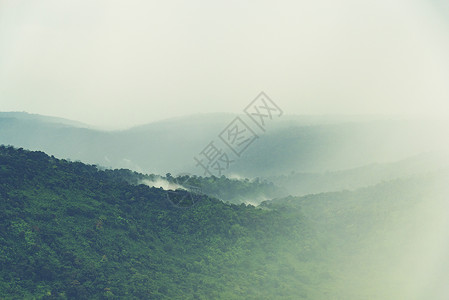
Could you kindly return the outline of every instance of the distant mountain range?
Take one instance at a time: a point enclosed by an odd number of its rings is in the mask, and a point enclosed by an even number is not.
[[[279,176],[293,173],[320,173],[360,167],[371,164],[397,161],[440,148],[443,141],[442,123],[436,121],[389,119],[384,117],[342,116],[327,117],[323,116],[286,116],[269,122],[265,133],[243,115],[239,116],[259,137],[238,157],[220,140],[219,135],[237,115],[216,113],[175,118],[119,131],[105,131],[94,129],[84,124],[68,120],[23,113],[0,113],[0,144],[11,145],[33,150],[41,150],[60,158],[66,158],[113,168],[127,168],[146,173],[164,174],[169,172],[175,174],[185,172],[201,175],[205,172],[193,160],[211,142],[228,155],[232,163],[221,173],[228,176],[257,177]],[[215,171],[214,175],[222,175]]]

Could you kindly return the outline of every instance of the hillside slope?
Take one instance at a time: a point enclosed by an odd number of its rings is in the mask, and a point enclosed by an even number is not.
[[[114,296],[131,299],[151,298],[156,299],[208,299],[212,298],[231,299],[251,298],[256,299],[269,299],[283,293],[283,277],[275,275],[282,266],[278,264],[275,254],[287,235],[279,235],[287,226],[303,231],[300,220],[292,220],[273,211],[262,210],[249,206],[228,205],[203,195],[192,207],[181,208],[173,206],[167,199],[166,191],[142,185],[132,185],[108,172],[100,171],[94,166],[58,160],[41,152],[33,152],[7,147],[0,147],[0,266],[0,298],[97,299],[109,298]],[[177,191],[180,197],[186,191]]]
[[[328,296],[324,298],[318,295],[315,299],[400,299],[415,300],[434,299],[443,300],[449,298],[449,290],[446,285],[449,280],[449,238],[447,234],[449,223],[449,169],[381,183],[377,185],[352,191],[324,193],[299,197],[289,197],[265,202],[260,205],[270,209],[287,211],[302,218],[304,223],[314,232],[314,240],[319,246],[312,251],[320,255],[317,261],[326,262],[327,272],[327,280],[322,281],[323,287],[327,288]],[[293,256],[291,265],[302,265]]]

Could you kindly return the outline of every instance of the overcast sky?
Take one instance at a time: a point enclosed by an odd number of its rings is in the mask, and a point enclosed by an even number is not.
[[[0,111],[25,111],[68,118],[103,127],[120,128],[187,114],[223,111],[240,112],[263,89],[287,114],[354,114],[369,113],[418,114],[449,114],[449,16],[446,1],[414,0],[386,0],[248,1],[238,0],[216,1],[182,1],[42,0],[36,1],[0,0]]]

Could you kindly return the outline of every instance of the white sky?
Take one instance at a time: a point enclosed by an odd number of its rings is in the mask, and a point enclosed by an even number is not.
[[[238,0],[216,1],[196,0],[186,1],[38,0],[0,0],[0,111],[25,111],[68,118],[103,127],[120,128],[186,114],[223,111],[239,113],[263,89],[287,114],[355,114],[368,113],[419,114],[449,114],[449,15],[443,1],[417,0],[384,0],[248,1]]]

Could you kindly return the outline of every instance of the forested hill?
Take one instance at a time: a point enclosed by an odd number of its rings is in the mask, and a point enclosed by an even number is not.
[[[207,299],[217,298],[228,299],[238,298],[269,299],[289,292],[283,286],[284,275],[278,276],[279,268],[274,254],[288,236],[284,228],[303,230],[299,220],[286,217],[273,210],[263,210],[244,205],[229,205],[206,196],[200,196],[194,206],[186,208],[175,207],[167,198],[166,191],[142,185],[132,185],[93,166],[56,159],[41,152],[35,152],[0,146],[0,299],[42,298],[47,299],[99,299],[116,297],[131,299]]]
[[[358,300],[363,299],[386,300],[444,300],[449,299],[447,249],[449,249],[447,205],[449,172],[444,170],[386,182],[356,190],[274,199],[257,206],[228,204],[206,195],[196,194],[195,203],[175,202],[188,192],[180,190],[172,192],[170,201],[165,190],[138,183],[140,179],[150,177],[124,170],[98,170],[96,166],[56,159],[43,153],[0,146],[0,299],[259,299]],[[251,185],[228,182],[226,178],[201,178],[195,177],[193,181],[211,184],[212,189],[223,190],[222,184],[251,190]]]

